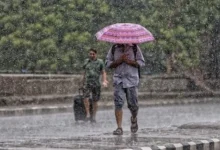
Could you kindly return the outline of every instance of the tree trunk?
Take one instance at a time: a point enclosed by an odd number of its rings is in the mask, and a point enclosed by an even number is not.
[[[174,66],[175,62],[175,53],[171,52],[172,53],[168,54],[167,53],[166,64],[167,71],[166,71],[169,76],[172,72],[176,70]]]
[[[214,92],[211,88],[206,85],[204,79],[203,80],[203,75],[199,69],[195,69],[188,71],[184,71],[183,74],[185,77],[189,79],[195,83],[195,87],[196,86],[202,90],[203,90],[211,94],[214,94]]]
[[[206,91],[207,92],[212,95],[216,92],[214,91],[209,87],[206,85],[204,80],[203,75],[200,69],[196,68],[192,68],[188,70],[183,69],[183,67],[181,65],[177,64],[176,63],[173,67],[180,73],[182,73],[185,77],[194,82],[195,86],[202,90]]]
[[[170,75],[172,71],[171,58],[172,57],[167,57],[166,62],[166,71],[167,69],[166,73],[169,75]]]

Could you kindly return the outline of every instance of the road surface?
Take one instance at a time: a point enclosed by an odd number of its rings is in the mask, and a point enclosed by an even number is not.
[[[58,149],[62,150],[67,149],[114,149],[135,148],[156,145],[161,145],[169,143],[188,142],[190,141],[214,138],[220,138],[220,103],[215,103],[213,104],[199,104],[183,105],[169,106],[147,107],[141,107],[139,113],[138,119],[139,127],[139,131],[135,134],[130,134],[130,113],[126,107],[124,107],[123,127],[124,133],[122,136],[116,136],[112,135],[112,131],[116,129],[116,126],[114,114],[114,110],[110,109],[104,110],[99,110],[97,114],[97,123],[95,124],[80,122],[82,123],[76,124],[75,122],[73,113],[64,113],[56,114],[38,115],[7,117],[0,117],[0,148],[17,149]]]

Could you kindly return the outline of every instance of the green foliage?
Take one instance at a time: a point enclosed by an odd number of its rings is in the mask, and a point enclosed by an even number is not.
[[[104,42],[98,42],[94,36],[97,31],[108,25],[119,22],[128,22],[141,24],[151,31],[155,37],[155,42],[148,43],[140,45],[144,53],[145,57],[155,64],[164,65],[166,54],[175,53],[176,61],[187,68],[199,66],[203,58],[201,57],[210,47],[210,41],[219,36],[212,33],[220,29],[216,25],[220,18],[220,0],[199,1],[179,0],[129,0],[125,1],[121,0],[93,0],[89,1],[85,0],[18,0],[2,0],[0,3],[0,62],[1,63],[0,70],[19,70],[23,68],[33,71],[56,72],[64,72],[75,73],[81,70],[81,65],[83,61],[87,56],[88,49],[91,47],[96,48],[100,57],[104,58],[111,44]],[[216,40],[213,44],[219,44]]]

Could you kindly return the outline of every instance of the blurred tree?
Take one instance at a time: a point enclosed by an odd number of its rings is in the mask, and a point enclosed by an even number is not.
[[[17,70],[24,68],[35,72],[36,70],[50,72],[73,72],[74,70],[79,71],[83,60],[86,57],[87,51],[90,47],[95,45],[95,39],[93,38],[98,25],[104,20],[102,16],[107,16],[108,9],[108,5],[100,0],[88,2],[84,0],[78,0],[74,1],[64,0],[59,1],[53,0],[25,0],[20,1],[12,0],[10,1],[2,0],[0,6],[0,15],[2,18],[0,21],[0,27],[1,29],[0,34],[1,38],[0,43],[0,57],[2,58],[0,61],[1,65],[0,69]],[[99,13],[99,18],[95,16]]]
[[[181,70],[196,69],[202,69],[209,77],[217,77],[219,69],[218,65],[219,61],[219,34],[220,0],[200,1],[178,0],[129,0],[125,1],[121,0],[93,0],[89,1],[83,0],[58,0],[9,0],[1,0],[0,5],[0,64],[1,62],[0,70],[19,70],[23,68],[35,72],[37,71],[67,73],[76,73],[80,71],[82,62],[87,56],[87,50],[91,47],[96,48],[103,59],[112,44],[105,42],[96,42],[95,33],[102,28],[108,25],[119,22],[125,22],[138,23],[144,26],[152,32],[156,39],[154,42],[139,45],[140,46],[149,65],[148,66],[152,72],[159,72],[164,71],[164,66],[167,70],[167,74],[175,70],[175,64],[181,65]]]

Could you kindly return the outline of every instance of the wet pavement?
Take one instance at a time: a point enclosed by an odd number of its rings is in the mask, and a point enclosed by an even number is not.
[[[140,108],[138,120],[139,126],[139,131],[135,134],[130,134],[130,115],[128,110],[125,106],[124,108],[123,129],[125,133],[121,136],[116,136],[112,135],[112,132],[116,127],[113,109],[100,110],[97,115],[97,123],[95,124],[81,122],[78,124],[75,123],[73,112],[67,113],[55,114],[22,116],[0,117],[0,149],[58,149],[62,150],[67,149],[126,149],[137,149],[143,147],[151,147],[155,145],[164,145],[172,143],[180,143],[200,140],[219,139],[220,137],[220,103],[210,103],[208,104],[175,105],[169,106],[145,107]]]

